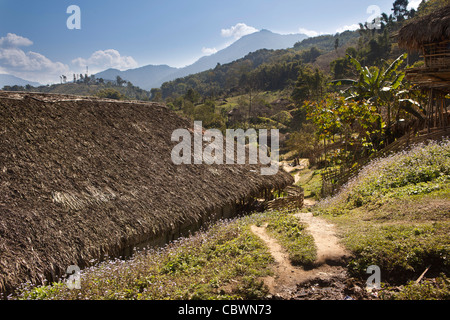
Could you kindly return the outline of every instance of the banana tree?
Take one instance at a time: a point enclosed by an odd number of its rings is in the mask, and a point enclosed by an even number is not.
[[[406,74],[398,69],[404,62],[408,54],[402,54],[390,65],[386,63],[381,68],[375,67],[363,67],[355,58],[348,56],[349,61],[356,69],[359,74],[359,80],[345,79],[330,82],[335,85],[344,85],[349,87],[343,92],[348,100],[360,101],[365,100],[374,105],[381,114],[381,108],[386,107],[387,119],[387,128],[390,128],[391,122],[391,110],[396,105],[397,93],[402,84]]]

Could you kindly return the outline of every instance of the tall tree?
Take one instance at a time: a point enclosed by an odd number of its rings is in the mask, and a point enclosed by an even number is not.
[[[398,21],[403,21],[409,14],[409,12],[407,8],[409,4],[409,1],[407,0],[395,0],[393,4],[393,9],[392,9],[394,16],[397,20]]]

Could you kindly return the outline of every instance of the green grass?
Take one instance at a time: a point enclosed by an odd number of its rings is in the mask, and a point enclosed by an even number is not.
[[[321,197],[322,180],[321,169],[309,168],[305,168],[305,169],[295,172],[300,174],[300,180],[296,184],[304,189],[304,194],[305,198],[313,198],[317,200]]]
[[[427,276],[436,278],[438,275],[449,276],[450,267],[450,142],[439,143],[432,143],[427,146],[417,146],[410,151],[391,156],[371,163],[335,197],[321,201],[315,209],[315,214],[319,214],[338,226],[344,243],[354,256],[347,267],[351,276],[367,279],[366,268],[371,265],[378,265],[381,269],[382,281],[388,285],[403,285],[405,293],[393,293],[387,288],[384,297],[393,299],[412,297],[413,290],[423,291],[423,298],[432,297],[429,281],[424,287],[407,285],[411,281],[417,279],[427,267],[431,266]],[[440,292],[437,296],[449,295],[448,285],[434,288]]]
[[[399,289],[387,287],[382,293],[382,298],[392,300],[450,300],[450,279],[444,275],[441,275],[434,279],[426,280],[418,284],[413,281],[410,282],[406,285]]]
[[[255,224],[260,226],[266,224],[267,228],[268,234],[277,240],[282,247],[286,249],[290,260],[293,265],[302,266],[311,266],[317,258],[315,242],[313,238],[306,229],[307,226],[303,224],[288,211],[271,211],[254,217]]]

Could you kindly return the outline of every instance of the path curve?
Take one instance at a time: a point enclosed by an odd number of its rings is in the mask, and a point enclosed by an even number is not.
[[[275,261],[274,272],[274,276],[264,278],[264,282],[268,287],[271,295],[283,299],[289,299],[293,297],[294,293],[298,291],[302,284],[309,283],[314,280],[323,281],[329,281],[336,278],[341,278],[345,272],[344,265],[350,254],[339,242],[334,225],[330,224],[321,218],[315,217],[311,212],[294,214],[301,222],[307,224],[307,229],[314,238],[317,249],[317,258],[312,269],[306,270],[301,267],[292,266],[287,252],[277,241],[267,233],[266,229],[267,225],[260,227],[252,225],[250,230],[261,239],[267,246]],[[308,206],[313,205],[315,201],[309,201]]]
[[[336,230],[334,225],[329,223],[323,219],[316,217],[310,212],[306,213],[300,213],[293,215],[296,217],[303,223],[307,225],[307,231],[313,236],[317,250],[317,258],[315,262],[315,265],[327,264],[332,266],[337,265],[342,265],[351,255],[340,242],[336,234]]]

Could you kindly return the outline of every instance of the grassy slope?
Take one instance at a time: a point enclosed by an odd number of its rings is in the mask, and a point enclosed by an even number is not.
[[[403,285],[412,280],[416,280],[426,268],[431,266],[426,276],[439,278],[430,288],[430,281],[420,285],[411,284],[398,294],[387,288],[383,293],[386,298],[450,298],[449,276],[450,268],[450,142],[416,147],[412,150],[373,162],[336,197],[321,202],[316,210],[316,214],[320,214],[339,226],[344,243],[355,255],[349,266],[350,275],[367,279],[365,271],[369,265],[378,265],[381,269],[383,282],[390,285]]]

